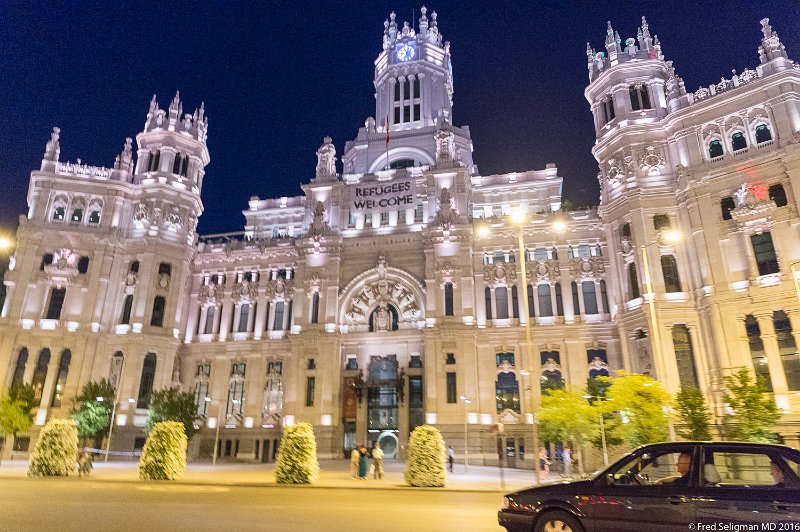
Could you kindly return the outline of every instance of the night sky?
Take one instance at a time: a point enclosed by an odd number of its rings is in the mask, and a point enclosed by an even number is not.
[[[202,196],[206,210],[200,220],[200,233],[242,230],[247,199],[301,194],[299,185],[314,176],[315,151],[325,135],[332,135],[339,156],[367,117],[374,115],[373,61],[381,49],[383,21],[393,9],[399,22],[419,18],[420,1],[320,2],[118,2],[99,0],[92,2],[1,2],[0,10],[0,222],[5,229],[14,229],[19,214],[25,213],[29,171],[38,168],[52,126],[61,126],[61,159],[111,167],[127,136],[134,137],[142,129],[150,98],[155,93],[165,109],[178,89],[188,113],[205,100],[212,162],[207,169]],[[553,161],[565,180],[563,193],[577,206],[598,203],[597,167],[590,151],[594,139],[591,115],[583,94],[588,78],[585,53],[586,41],[602,51],[607,19],[623,38],[634,37],[642,15],[647,16],[651,32],[658,35],[664,52],[692,91],[759,63],[760,19],[768,16],[792,59],[800,60],[800,5],[797,1],[719,1],[497,2],[463,1],[428,2],[428,15],[436,9],[441,33],[451,44],[455,88],[453,120],[456,125],[470,125],[475,149],[474,159],[482,174],[539,169]]]

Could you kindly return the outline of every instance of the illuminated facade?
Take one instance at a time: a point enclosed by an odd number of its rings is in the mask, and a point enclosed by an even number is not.
[[[473,163],[469,128],[454,126],[449,43],[443,41],[435,14],[423,11],[415,30],[390,18],[385,24],[382,50],[375,62],[376,113],[345,147],[339,174],[335,147],[328,137],[318,149],[316,172],[303,186],[304,196],[249,200],[243,232],[200,237],[195,234],[205,164],[209,163],[203,107],[185,116],[178,96],[165,111],[152,100],[135,159],[130,139],[112,169],[59,162],[59,130],[54,130],[40,169],[31,174],[28,216],[21,220],[14,269],[5,276],[8,293],[0,320],[0,383],[32,382],[41,400],[37,425],[54,416],[67,416],[70,400],[86,381],[108,378],[118,386],[120,399],[112,449],[130,451],[141,445],[151,391],[175,384],[195,394],[201,433],[191,442],[190,455],[206,459],[212,454],[218,426],[222,459],[272,461],[282,425],[305,421],[314,424],[320,457],[339,457],[356,443],[380,440],[388,458],[402,453],[411,429],[426,422],[438,426],[460,455],[466,431],[471,461],[497,463],[494,423],[504,423],[503,443],[512,466],[532,468],[532,412],[542,388],[584,384],[587,378],[620,369],[652,374],[672,392],[689,383],[700,386],[721,413],[720,379],[742,365],[768,376],[778,404],[787,411],[780,429],[787,442],[797,444],[800,378],[797,350],[800,313],[789,265],[799,260],[797,198],[800,175],[800,72],[766,24],[759,68],[689,94],[645,24],[624,46],[610,27],[604,55],[587,49],[591,81],[586,90],[598,130],[594,153],[600,164],[601,209],[561,212],[562,179],[555,168],[482,177]]]

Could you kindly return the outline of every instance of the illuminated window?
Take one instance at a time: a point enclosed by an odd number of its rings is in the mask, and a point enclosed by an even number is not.
[[[779,272],[780,270],[770,231],[765,233],[752,235],[751,240],[758,269],[759,275],[765,275]]]
[[[670,293],[677,292],[681,292],[681,286],[677,262],[674,255],[662,255],[660,259],[665,287],[665,291]]]
[[[144,409],[149,407],[155,377],[156,363],[156,353],[149,352],[145,357],[141,375],[140,382],[137,404],[137,408]]]
[[[56,381],[51,402],[51,407],[59,407],[62,405],[62,401],[66,385],[66,381],[69,369],[71,358],[71,353],[69,349],[65,349],[61,354],[58,372],[56,376]]]

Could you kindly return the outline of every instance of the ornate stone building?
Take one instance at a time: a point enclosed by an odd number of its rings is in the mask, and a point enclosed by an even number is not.
[[[35,423],[67,414],[71,399],[86,381],[110,378],[120,393],[112,449],[128,452],[140,447],[151,391],[175,384],[195,394],[200,434],[192,441],[191,456],[208,459],[218,433],[222,459],[272,461],[283,426],[306,420],[314,425],[321,457],[339,457],[358,442],[381,441],[388,457],[401,455],[411,429],[423,423],[435,424],[460,455],[466,439],[472,461],[497,463],[497,442],[490,426],[503,422],[502,444],[512,466],[533,467],[533,408],[544,388],[584,384],[587,378],[620,369],[650,373],[674,393],[683,385],[700,385],[720,416],[722,378],[743,365],[765,377],[785,414],[779,430],[787,442],[797,446],[800,417],[800,310],[791,271],[800,257],[796,190],[800,190],[800,72],[764,19],[760,66],[690,94],[643,19],[638,38],[624,41],[609,27],[605,53],[587,48],[590,82],[586,90],[596,125],[601,203],[599,210],[561,211],[562,178],[554,164],[540,170],[483,176],[473,163],[469,128],[454,126],[450,43],[443,41],[435,14],[423,9],[416,30],[391,18],[384,24],[383,47],[375,62],[376,113],[345,147],[339,174],[336,148],[327,137],[317,152],[318,164],[299,197],[249,198],[243,232],[201,236],[195,234],[205,165],[209,163],[203,107],[185,116],[178,95],[165,112],[153,98],[135,156],[128,138],[113,170],[59,161],[59,130],[55,128],[39,169],[31,174],[28,215],[21,218],[14,267],[5,277],[8,293],[0,319],[0,385],[31,381],[41,402]]]

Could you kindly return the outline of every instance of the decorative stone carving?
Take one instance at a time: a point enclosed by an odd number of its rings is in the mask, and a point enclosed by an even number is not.
[[[60,128],[54,126],[51,135],[51,139],[47,142],[46,146],[46,150],[44,155],[44,159],[54,161],[58,161],[60,153],[60,145],[59,141],[60,133]]]
[[[542,259],[528,262],[527,265],[528,273],[532,280],[539,282],[543,282],[556,281],[559,276],[559,265],[557,260],[549,259]]]
[[[653,146],[649,146],[645,148],[645,152],[641,157],[641,168],[648,174],[654,175],[655,174],[660,174],[664,164],[664,159],[662,155],[656,152],[656,150]]]
[[[448,188],[444,187],[441,191],[439,199],[439,209],[435,221],[436,224],[441,226],[443,230],[448,230],[455,221],[456,213],[452,205],[452,197]]]
[[[484,278],[487,284],[492,285],[502,284],[509,285],[516,281],[516,269],[514,263],[497,263],[493,264],[485,265],[484,270]]]
[[[201,286],[198,296],[198,300],[201,305],[210,304],[217,304],[220,296],[220,290],[218,286],[214,284],[210,284]]]
[[[446,260],[445,261],[437,262],[434,271],[436,275],[437,279],[441,286],[448,282],[453,282],[456,270],[450,261]]]
[[[571,259],[569,263],[570,267],[570,274],[576,278],[591,278],[598,277],[605,272],[605,267],[601,258],[599,257],[580,257]]]
[[[629,237],[622,237],[620,244],[619,250],[622,255],[627,256],[631,255],[634,249],[634,245],[632,239]]]
[[[607,373],[609,370],[609,365],[598,356],[597,356],[589,363],[588,368],[591,375],[593,371],[594,372],[600,372],[604,371]]]
[[[267,298],[270,299],[277,297],[282,298],[290,298],[294,288],[294,280],[287,280],[280,278],[268,281],[265,287]]]
[[[232,298],[236,301],[254,301],[257,299],[258,291],[258,283],[256,283],[244,280],[242,282],[234,284],[232,291]]]
[[[150,216],[147,209],[146,205],[140,202],[133,214],[132,218],[134,222],[134,226],[140,228],[144,227],[148,225]]]
[[[316,170],[316,178],[319,180],[328,180],[336,178],[336,151],[335,147],[332,143],[331,137],[326,136],[322,145],[316,152],[318,160]]]
[[[312,237],[320,237],[327,231],[327,224],[324,219],[325,208],[323,203],[321,201],[317,201],[313,215],[313,219],[310,227],[309,232]]]
[[[376,319],[373,323],[376,330],[383,330],[377,322],[388,315],[390,329],[391,327],[391,318],[387,305],[392,304],[398,313],[398,321],[405,322],[411,322],[419,320],[422,316],[422,312],[414,294],[402,282],[387,278],[388,268],[385,257],[380,256],[376,268],[379,278],[371,283],[363,285],[359,292],[350,299],[345,317],[350,324],[368,324],[370,314],[376,310]]]
[[[545,363],[543,363],[541,367],[542,373],[546,372],[550,372],[552,373],[557,372],[561,372],[561,365],[552,357],[547,359]]]
[[[51,282],[59,286],[71,284],[72,280],[78,273],[77,265],[78,257],[71,249],[65,248],[56,250],[53,254],[53,262],[49,265],[45,265],[44,270],[49,277]]]
[[[177,207],[173,207],[171,211],[165,216],[164,223],[164,227],[168,230],[174,231],[178,231],[182,226],[182,222],[181,218],[180,213]]]
[[[455,136],[451,130],[447,119],[440,119],[437,131],[434,135],[436,150],[436,159],[438,163],[447,163],[455,161],[456,157]]]

